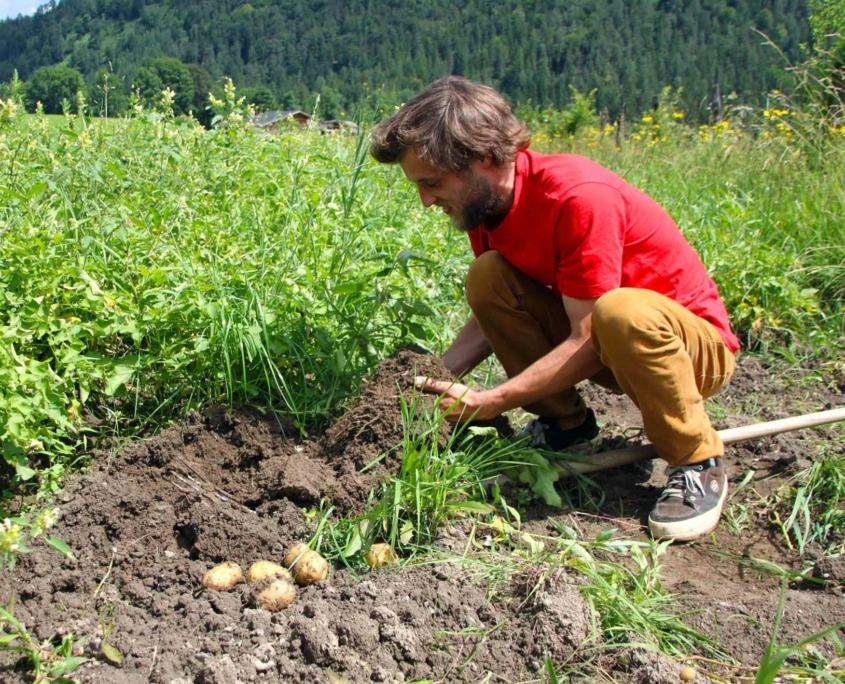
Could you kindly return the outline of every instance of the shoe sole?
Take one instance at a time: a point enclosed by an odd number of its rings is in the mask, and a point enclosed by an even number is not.
[[[674,522],[662,522],[654,521],[649,516],[649,529],[653,538],[659,540],[671,540],[675,542],[690,542],[713,531],[718,525],[728,490],[727,482],[725,482],[718,505],[706,513],[691,519]]]

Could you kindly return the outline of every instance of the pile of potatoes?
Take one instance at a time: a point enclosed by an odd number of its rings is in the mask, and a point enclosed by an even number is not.
[[[302,586],[314,584],[325,579],[328,573],[328,562],[317,552],[312,550],[305,544],[297,544],[288,551],[282,564],[264,560],[253,563],[248,570],[245,577],[241,568],[237,563],[230,561],[223,562],[207,571],[202,580],[202,587],[217,591],[228,591],[246,579],[250,586],[250,604],[275,612],[287,608],[296,597],[296,584]],[[366,564],[374,569],[398,562],[398,558],[390,545],[379,543],[372,545],[363,558]]]
[[[283,565],[270,561],[263,560],[252,563],[245,576],[239,565],[231,561],[224,562],[207,571],[202,580],[202,587],[217,591],[225,591],[231,589],[245,579],[251,586],[251,603],[268,611],[275,612],[286,608],[294,601],[296,594],[294,583],[305,586],[324,580],[328,573],[328,563],[320,554],[308,548],[307,544],[297,544],[286,554]]]

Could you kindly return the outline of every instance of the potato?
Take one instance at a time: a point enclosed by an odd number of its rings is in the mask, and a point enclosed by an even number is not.
[[[385,543],[374,543],[370,548],[364,557],[366,564],[372,568],[378,568],[397,562],[397,557],[391,546]]]
[[[269,578],[260,583],[254,594],[254,601],[260,607],[271,612],[275,612],[286,609],[294,600],[296,595],[296,588],[287,578],[280,577]]]
[[[693,681],[696,677],[696,670],[690,666],[686,666],[681,669],[679,676],[681,680],[685,682],[689,682]]]
[[[284,562],[290,569],[296,583],[302,586],[309,585],[324,580],[328,573],[328,563],[320,554],[310,549],[304,544],[298,544],[291,549],[285,557]]]
[[[277,563],[271,561],[261,560],[252,564],[248,570],[246,576],[246,580],[251,583],[255,583],[267,578],[277,576],[292,582],[293,579],[289,571],[283,566]]]
[[[207,571],[203,577],[202,582],[203,587],[217,591],[225,591],[230,589],[243,580],[243,572],[238,564],[230,561],[226,561],[213,567]]]
[[[289,550],[284,559],[284,565],[290,569],[296,560],[306,552],[310,550],[307,544],[301,543],[295,545]]]

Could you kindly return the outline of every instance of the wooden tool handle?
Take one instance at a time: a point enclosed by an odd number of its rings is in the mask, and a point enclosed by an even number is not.
[[[845,421],[845,407],[793,417],[718,431],[724,443],[728,444],[830,423]],[[584,461],[555,461],[555,465],[560,469],[563,475],[591,473],[654,458],[656,454],[651,443],[638,446],[594,454]]]

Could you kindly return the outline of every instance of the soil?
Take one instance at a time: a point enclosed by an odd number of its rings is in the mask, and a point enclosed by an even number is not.
[[[365,387],[358,402],[322,435],[303,442],[283,419],[254,410],[217,407],[192,416],[153,437],[96,459],[89,472],[71,478],[57,503],[62,517],[54,533],[75,551],[71,560],[40,544],[0,577],[0,605],[11,606],[35,639],[56,645],[72,634],[76,653],[88,659],[72,676],[84,682],[235,684],[239,682],[545,682],[544,657],[584,673],[571,681],[677,683],[682,665],[644,649],[598,649],[593,637],[596,618],[579,590],[585,579],[575,573],[555,572],[530,593],[526,577],[515,576],[492,593],[484,579],[459,562],[415,563],[365,572],[334,567],[327,581],[301,588],[289,609],[274,614],[252,606],[243,584],[226,593],[202,589],[200,579],[216,563],[233,560],[245,568],[259,559],[280,560],[293,544],[310,538],[328,501],[339,516],[363,512],[370,488],[399,470],[403,435],[400,395],[410,402],[413,375],[449,376],[439,359],[407,347],[383,362]],[[771,637],[782,581],[743,562],[755,557],[799,572],[814,563],[811,555],[800,559],[777,528],[754,505],[811,462],[820,443],[842,450],[841,425],[794,432],[729,446],[726,457],[733,486],[754,473],[733,501],[748,510],[749,522],[737,529],[723,522],[715,533],[695,543],[671,546],[663,557],[662,578],[687,624],[713,637],[736,661],[731,669],[696,660],[698,683],[711,671],[727,682],[752,672]],[[719,429],[845,405],[841,385],[813,370],[765,368],[754,357],[743,357],[730,387],[713,404],[714,421]],[[652,471],[635,465],[593,475],[594,496],[604,495],[598,507],[556,509],[525,503],[523,529],[537,535],[555,535],[550,518],[574,528],[585,539],[614,526],[622,537],[645,539],[645,520],[664,480],[659,463]],[[817,558],[809,580],[787,584],[779,644],[791,644],[845,618],[845,571],[842,558]],[[640,416],[628,399],[587,383],[582,392],[595,409],[608,444],[637,427]],[[5,651],[0,654],[0,682],[26,682],[31,668],[22,656]],[[448,549],[466,546],[468,531],[458,524],[445,528],[438,542]],[[828,640],[817,645],[823,657],[833,658],[834,646]],[[505,496],[518,501],[521,492],[512,485]]]

